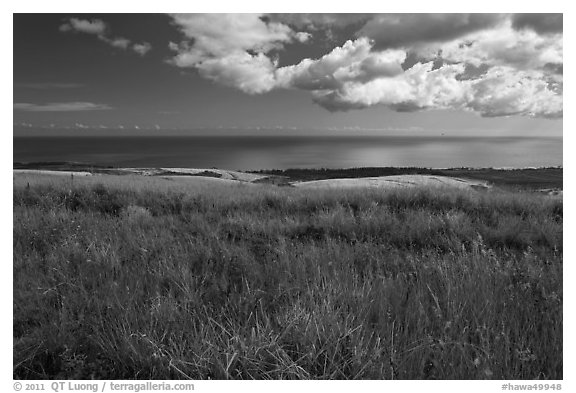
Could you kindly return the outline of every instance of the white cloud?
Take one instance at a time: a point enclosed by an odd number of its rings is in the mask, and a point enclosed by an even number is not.
[[[111,40],[108,42],[114,47],[116,47],[122,49],[127,49],[129,46],[131,42],[129,39],[119,37]]]
[[[302,60],[299,64],[291,66],[286,66],[277,70],[278,85],[286,88],[293,87],[308,90],[314,90],[331,88],[336,86],[339,82],[335,75],[340,70],[342,74],[347,70],[351,72],[350,67],[364,60],[369,56],[371,47],[369,40],[364,38],[353,41],[348,41],[341,47],[336,47],[329,53],[317,60],[306,59]]]
[[[401,108],[441,108],[454,106],[463,99],[464,90],[455,76],[465,71],[463,65],[445,66],[438,70],[432,70],[432,62],[424,64],[418,63],[405,72],[401,66],[406,58],[406,51],[399,50],[372,51],[372,43],[366,38],[361,38],[354,41],[349,41],[318,60],[305,59],[297,65],[280,68],[276,72],[278,85],[287,88],[298,88],[312,91],[315,102],[330,110],[342,110],[355,109],[380,104]]]
[[[310,33],[304,32],[298,32],[294,34],[295,39],[298,41],[302,43],[309,41],[312,36]]]
[[[180,51],[192,50],[203,58],[212,57],[224,57],[232,52],[251,51],[259,53],[265,53],[275,48],[281,48],[284,43],[292,41],[294,32],[285,24],[273,22],[267,23],[262,20],[260,14],[171,14],[174,23],[188,39],[193,39],[194,43],[191,47],[181,46]]]
[[[113,47],[125,50],[130,49],[136,53],[144,56],[152,47],[149,43],[132,44],[132,40],[122,37],[113,37],[109,36],[109,28],[101,19],[86,20],[75,18],[69,18],[66,23],[60,26],[59,30],[63,32],[78,32],[92,35],[96,35],[98,39],[108,44]]]
[[[197,65],[200,75],[204,77],[225,85],[237,88],[247,93],[252,94],[268,92],[275,87],[274,71],[275,65],[268,57],[261,53],[253,56],[245,52],[237,52],[227,56],[208,59],[202,62]]]
[[[172,16],[174,23],[187,39],[178,44],[170,42],[169,48],[178,53],[169,61],[176,66],[196,68],[202,76],[227,86],[235,87],[247,93],[252,94],[268,92],[276,86],[276,78],[274,74],[278,62],[265,54],[274,49],[281,49],[285,43],[296,41],[303,42],[309,39],[309,33],[295,32],[283,23],[265,21],[260,14],[176,14]]]
[[[317,60],[306,59],[297,65],[281,68],[276,71],[279,86],[311,90],[315,102],[331,111],[343,111],[363,108],[375,105],[384,105],[400,111],[410,111],[428,109],[454,109],[473,110],[484,116],[497,116],[520,115],[556,118],[562,116],[562,97],[554,86],[559,82],[540,71],[522,71],[510,66],[499,66],[491,68],[485,74],[473,79],[462,79],[466,67],[465,62],[444,65],[434,69],[434,62],[418,63],[404,71],[401,66],[406,57],[406,52],[399,50],[371,51],[371,45],[367,39],[359,39],[355,41],[348,41],[343,47],[335,48],[332,52]]]
[[[433,109],[462,108],[466,99],[467,90],[465,85],[456,79],[457,75],[464,71],[463,65],[448,65],[434,71],[432,62],[424,64],[419,63],[406,71],[390,77],[379,77],[366,81],[347,81],[336,89],[325,91],[314,91],[314,98],[317,103],[332,111],[342,111],[363,108],[379,104],[388,106],[398,110],[409,111],[432,108]]]
[[[104,104],[99,104],[88,102],[62,102],[58,103],[37,104],[27,103],[13,103],[13,109],[18,111],[35,112],[64,112],[83,111],[106,110],[113,109],[109,106]]]
[[[341,111],[364,108],[375,105],[385,105],[400,111],[410,111],[426,109],[458,109],[475,111],[486,117],[518,115],[551,118],[561,118],[563,111],[562,94],[557,94],[547,81],[543,73],[535,71],[519,71],[509,67],[492,67],[483,77],[472,80],[462,80],[457,77],[464,72],[463,64],[446,65],[438,69],[432,69],[434,63],[430,62],[425,64],[419,63],[400,75],[390,78],[378,78],[365,83],[357,82],[347,82],[335,90],[313,91],[314,101],[331,111]]]
[[[170,41],[169,48],[173,51],[178,52],[169,62],[177,66],[182,68],[195,67],[197,64],[206,59],[209,58],[203,50],[191,47],[187,42],[180,43],[179,45]]]
[[[152,48],[151,44],[147,43],[148,42],[144,42],[142,43],[138,43],[133,45],[132,47],[133,51],[143,56],[151,50]]]
[[[430,48],[428,56],[440,49],[442,54],[442,58],[452,62],[463,62],[478,66],[482,64],[493,66],[511,66],[523,70],[538,69],[543,67],[547,64],[563,64],[563,41],[561,35],[540,35],[532,30],[516,30],[508,23],[497,28],[470,34],[437,47]]]
[[[60,31],[66,32],[67,31],[73,31],[96,35],[103,35],[107,28],[106,24],[100,19],[84,20],[76,18],[69,18],[66,23],[60,26]]]
[[[522,115],[552,118],[562,117],[563,107],[562,95],[555,92],[550,87],[543,74],[537,71],[519,71],[509,67],[495,67],[490,69],[484,77],[471,83],[471,93],[467,106],[471,109],[479,112],[484,116],[492,117],[497,116]]]
[[[278,68],[278,59],[270,55],[278,56],[285,44],[296,41],[305,42],[310,39],[310,33],[293,31],[291,27],[322,26],[333,16],[277,15],[266,17],[256,14],[225,15],[172,15],[174,23],[185,36],[181,43],[169,43],[169,48],[176,53],[170,62],[179,67],[196,68],[200,75],[221,84],[239,89],[250,94],[258,94],[281,88],[310,91],[314,102],[331,111],[341,111],[383,105],[399,111],[410,111],[432,109],[455,109],[475,111],[483,116],[502,116],[517,115],[556,118],[562,116],[563,52],[562,34],[558,34],[553,22],[536,23],[534,19],[503,14],[445,14],[360,16],[355,19],[340,19],[342,26],[354,23],[364,24],[357,33],[358,37],[334,48],[318,59],[304,59],[297,64]]]

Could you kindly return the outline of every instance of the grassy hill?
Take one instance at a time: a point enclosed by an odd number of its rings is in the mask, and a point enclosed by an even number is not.
[[[249,172],[256,174],[270,176],[256,181],[260,183],[283,185],[288,185],[292,182],[332,179],[406,175],[427,175],[457,177],[483,181],[487,181],[496,186],[518,190],[563,189],[563,167],[505,169],[483,168],[455,168],[441,169],[410,167],[366,167],[364,168],[329,169],[323,168],[297,168],[281,170],[263,170]],[[63,162],[32,162],[28,163],[14,162],[13,169],[34,169],[64,171],[83,171],[98,174],[107,174],[123,175],[131,173],[119,168],[87,163]],[[155,169],[157,176],[170,175],[191,176],[186,171],[178,172]],[[195,175],[221,177],[218,173],[212,170],[206,170]]]
[[[530,190],[549,188],[561,189],[563,185],[563,167],[539,168],[502,169],[484,168],[456,168],[440,169],[409,167],[404,168],[392,167],[378,167],[374,168],[323,169],[302,169],[268,170],[257,171],[253,173],[273,175],[282,178],[287,182],[331,179],[407,175],[428,175],[456,177],[487,181],[494,185],[513,189]]]
[[[47,181],[31,178],[13,183],[14,378],[231,379],[534,379],[562,379],[562,313],[563,199],[529,192],[426,189],[392,190],[306,190],[266,185],[226,185],[203,183],[201,187],[153,178],[104,176],[88,179]]]

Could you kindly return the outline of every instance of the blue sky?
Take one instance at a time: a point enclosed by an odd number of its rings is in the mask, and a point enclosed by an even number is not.
[[[370,130],[374,132],[467,135],[562,135],[563,99],[563,26],[561,14],[171,14],[14,14],[14,124],[51,127],[151,128],[269,128],[313,130]]]

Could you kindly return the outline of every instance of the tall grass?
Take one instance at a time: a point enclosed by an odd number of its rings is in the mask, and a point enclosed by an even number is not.
[[[208,186],[194,192],[158,187],[123,187],[121,182],[82,184],[14,184],[14,374],[16,378],[289,379],[562,379],[562,200],[528,193],[481,193],[455,190],[335,191],[302,190],[267,186]]]

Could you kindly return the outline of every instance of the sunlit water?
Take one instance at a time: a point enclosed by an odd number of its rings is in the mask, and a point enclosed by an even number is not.
[[[165,136],[33,137],[13,137],[14,160],[20,162],[55,161],[72,161],[126,167],[183,167],[239,169],[336,168],[388,166],[407,167],[509,167],[513,168],[526,167],[557,166],[562,165],[562,138],[472,137],[360,136],[298,136],[259,135],[255,136]]]

